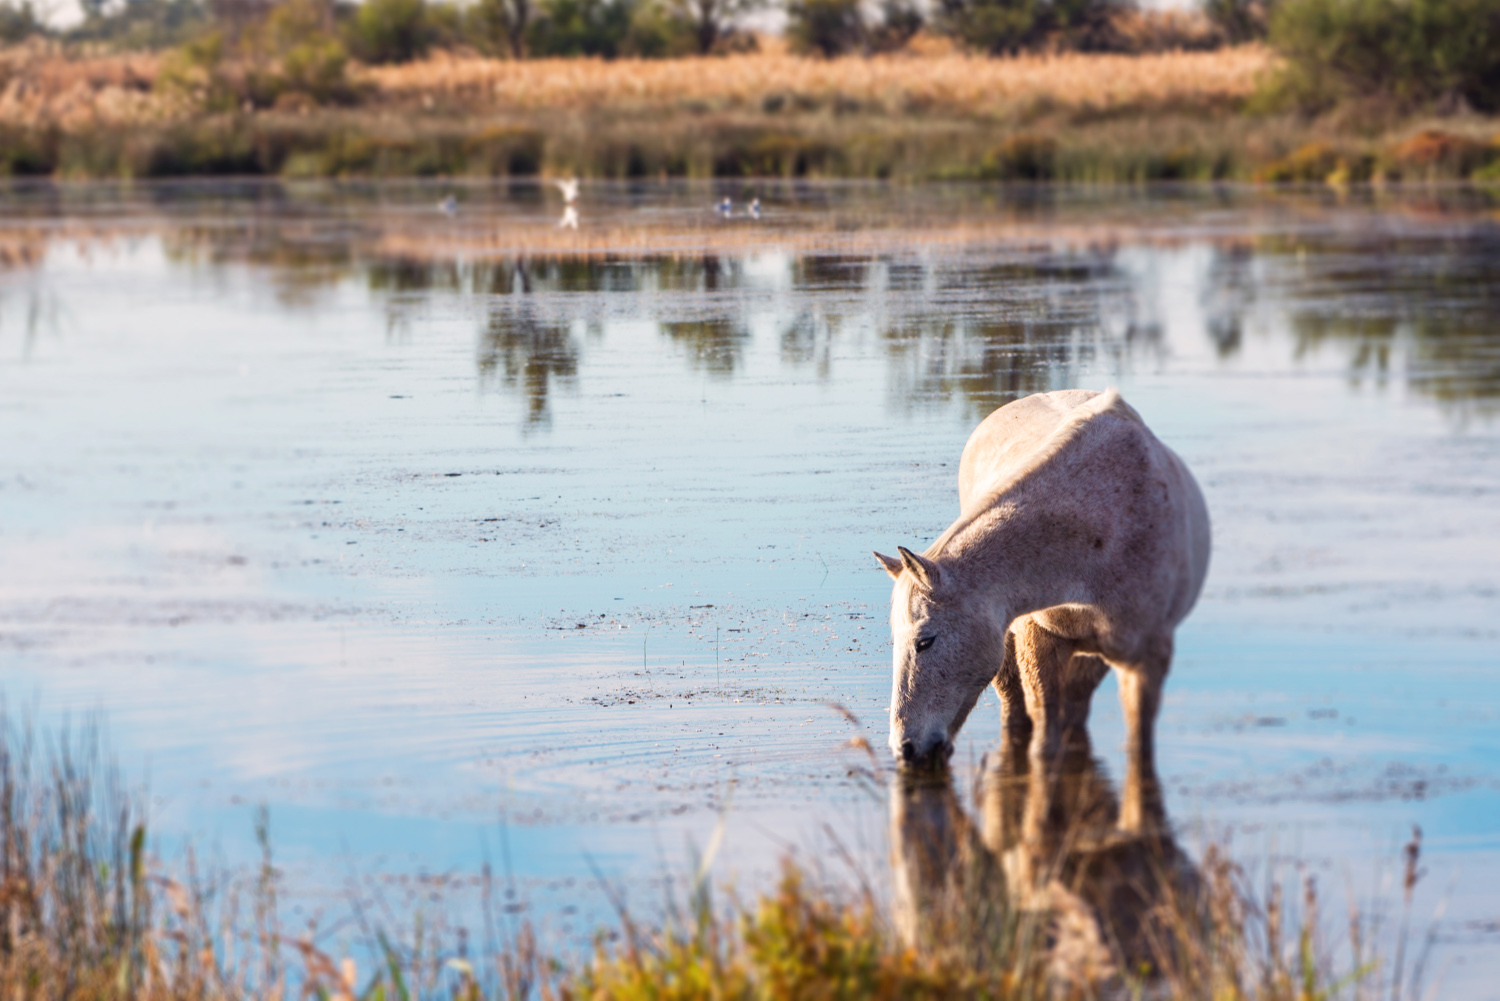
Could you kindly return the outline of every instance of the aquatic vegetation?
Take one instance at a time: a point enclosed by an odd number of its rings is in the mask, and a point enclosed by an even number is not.
[[[1137,55],[1075,53],[994,59],[955,51],[825,59],[774,51],[676,59],[496,59],[438,53],[422,61],[382,65],[352,63],[337,35],[303,16],[314,8],[285,4],[263,29],[228,38],[211,34],[165,54],[79,55],[40,41],[0,51],[0,173],[135,177],[236,173],[298,177],[565,175],[596,177],[845,177],[1106,183],[1224,179],[1358,183],[1379,179],[1438,180],[1487,176],[1500,156],[1490,120],[1393,119],[1373,132],[1363,121],[1326,121],[1290,112],[1250,113],[1278,59],[1264,46]],[[1449,136],[1439,145],[1413,136]]]

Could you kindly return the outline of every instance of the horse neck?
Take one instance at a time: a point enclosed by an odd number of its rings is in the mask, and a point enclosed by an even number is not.
[[[983,513],[971,519],[950,537],[945,538],[937,555],[946,573],[952,572],[965,592],[980,597],[1008,621],[1042,609],[1084,600],[1079,573],[1088,556],[1086,534],[1080,531],[1078,520],[1054,504],[1029,502],[1023,497],[1002,500]]]

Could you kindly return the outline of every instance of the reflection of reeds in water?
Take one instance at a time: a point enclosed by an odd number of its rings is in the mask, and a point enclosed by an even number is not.
[[[47,743],[0,720],[0,990],[6,998],[175,1001],[312,996],[339,1001],[452,997],[463,999],[1075,998],[1124,996],[1273,1001],[1417,997],[1426,951],[1377,974],[1365,917],[1351,915],[1352,952],[1341,979],[1322,944],[1316,887],[1306,881],[1299,910],[1275,888],[1258,900],[1241,871],[1213,848],[1196,868],[1175,844],[1150,772],[1128,776],[1122,799],[1140,796],[1146,825],[1120,830],[1121,800],[1078,734],[1055,762],[1031,761],[1025,748],[1003,748],[979,784],[979,825],[969,819],[947,775],[899,778],[890,789],[895,905],[888,912],[869,888],[847,892],[815,883],[790,863],[774,892],[716,907],[698,878],[688,905],[648,923],[619,907],[617,923],[588,956],[556,961],[528,922],[507,919],[519,901],[499,894],[490,873],[419,878],[411,901],[392,905],[366,880],[352,883],[339,941],[312,924],[293,928],[283,923],[284,876],[272,862],[267,815],[256,819],[263,859],[246,871],[204,878],[189,855],[173,870],[150,854],[142,810],[109,766],[95,732]],[[478,886],[479,914],[450,910],[444,887]],[[1419,839],[1406,849],[1405,913],[1419,872]]]

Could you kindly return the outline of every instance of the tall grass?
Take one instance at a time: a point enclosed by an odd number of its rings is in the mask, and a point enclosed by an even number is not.
[[[211,999],[309,997],[332,999],[551,999],[1076,998],[1106,996],[1282,1001],[1414,997],[1426,950],[1407,958],[1404,944],[1420,857],[1420,837],[1407,847],[1402,931],[1394,970],[1386,974],[1371,951],[1371,921],[1354,911],[1347,922],[1351,941],[1342,966],[1329,957],[1316,883],[1302,881],[1299,907],[1290,906],[1276,879],[1258,897],[1245,873],[1219,849],[1208,849],[1195,878],[1185,881],[1170,854],[1134,872],[1131,884],[1101,884],[1108,899],[1152,900],[1150,961],[1132,953],[1115,933],[1094,940],[1116,951],[1111,962],[1084,968],[1062,956],[1066,907],[1015,904],[1003,855],[977,837],[948,786],[914,786],[903,778],[892,788],[894,835],[907,861],[900,878],[910,880],[923,860],[946,864],[892,909],[868,884],[829,884],[788,862],[775,889],[746,902],[732,895],[715,904],[702,864],[686,899],[646,921],[619,905],[613,928],[602,931],[589,955],[549,951],[529,923],[499,926],[496,887],[487,869],[480,880],[483,934],[469,936],[459,916],[402,914],[352,895],[344,923],[356,932],[339,945],[312,925],[295,932],[282,922],[284,878],[272,861],[268,815],[256,817],[262,860],[245,871],[203,875],[190,852],[168,862],[152,855],[140,798],[129,793],[92,727],[46,741],[0,717],[0,995],[17,999]],[[1072,832],[1037,871],[1039,886],[1077,882],[1076,853],[1120,852]],[[900,834],[919,816],[935,823],[912,856]],[[1137,847],[1163,843],[1159,835],[1137,841]]]

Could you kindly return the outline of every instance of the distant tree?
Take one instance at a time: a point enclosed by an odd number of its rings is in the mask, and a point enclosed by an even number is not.
[[[470,8],[468,16],[472,36],[477,36],[481,48],[496,53],[505,52],[515,59],[524,59],[527,53],[527,34],[534,16],[533,0],[479,0]]]
[[[613,58],[621,54],[631,26],[634,4],[631,0],[544,0],[529,28],[527,40],[529,51],[537,56],[571,56],[586,55]]]
[[[1202,8],[1205,15],[1215,26],[1226,41],[1232,44],[1240,44],[1265,37],[1268,29],[1268,4],[1263,0],[1203,0]]]
[[[875,52],[891,52],[902,48],[925,26],[925,18],[920,8],[911,0],[881,0],[879,20],[868,30],[868,47]]]
[[[45,27],[36,16],[35,10],[30,0],[24,0],[20,3],[0,2],[0,41],[7,43],[16,43],[45,32]]]
[[[410,61],[425,54],[432,42],[432,26],[426,0],[364,0],[354,17],[351,28],[353,47],[360,57],[372,63],[393,63]]]
[[[676,14],[690,25],[698,54],[710,54],[719,43],[735,31],[737,19],[763,5],[760,0],[675,0],[674,6]]]
[[[103,42],[119,48],[140,48],[159,49],[183,43],[206,29],[210,23],[208,9],[198,0],[130,0],[115,6],[108,5],[106,0],[85,5],[85,18],[65,33],[69,40]]]
[[[1129,0],[938,0],[938,22],[942,29],[968,47],[993,54],[1005,54],[1045,48],[1064,48],[1085,51],[1098,51],[1117,47],[1112,25],[1116,15],[1129,4]]]
[[[815,52],[829,58],[861,49],[864,45],[866,28],[858,0],[791,0],[787,7],[788,19],[788,33],[795,46],[802,51]]]
[[[1500,110],[1500,0],[1278,0],[1270,19],[1269,42],[1287,61],[1281,85],[1307,103],[1323,103],[1344,97],[1381,98],[1410,105],[1432,102],[1454,108],[1466,105],[1485,111]]]

